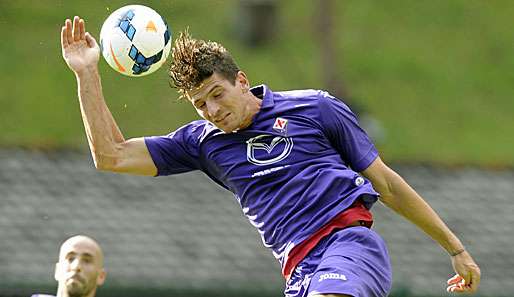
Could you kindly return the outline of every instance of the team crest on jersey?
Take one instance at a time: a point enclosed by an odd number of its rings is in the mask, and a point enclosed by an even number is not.
[[[287,130],[287,128],[288,120],[283,118],[278,117],[275,121],[273,127],[273,129],[283,134],[286,134]]]

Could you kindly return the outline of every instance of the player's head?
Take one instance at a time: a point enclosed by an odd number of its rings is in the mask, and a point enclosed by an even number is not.
[[[186,96],[187,92],[197,87],[206,79],[215,73],[219,74],[233,84],[240,69],[228,51],[220,44],[216,42],[192,38],[187,29],[179,34],[179,36],[175,41],[172,50],[173,61],[170,67],[169,72],[172,84],[176,88],[182,96]]]
[[[66,240],[61,246],[59,254],[59,260],[56,265],[55,278],[58,282],[58,297],[64,296],[75,297],[94,297],[97,287],[103,284],[105,280],[106,273],[103,267],[103,254],[99,245],[96,241],[89,237],[81,235],[77,235]]]
[[[241,71],[228,51],[221,45],[215,42],[195,39],[186,31],[181,33],[175,42],[172,51],[173,60],[169,73],[173,84],[179,91],[182,97],[186,97],[193,105],[200,116],[209,121],[225,132],[231,132],[246,127],[251,123],[252,117],[257,111],[255,98],[249,91],[249,82],[245,73]]]

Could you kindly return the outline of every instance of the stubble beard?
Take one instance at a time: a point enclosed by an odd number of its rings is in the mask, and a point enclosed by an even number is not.
[[[69,297],[82,297],[86,296],[90,293],[92,288],[89,288],[85,282],[81,282],[77,283],[78,282],[73,282],[71,283],[66,285],[67,291]]]

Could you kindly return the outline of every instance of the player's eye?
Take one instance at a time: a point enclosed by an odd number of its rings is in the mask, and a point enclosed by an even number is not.
[[[222,92],[217,92],[219,93],[216,93],[212,96],[215,98],[219,98],[221,96]]]
[[[203,102],[198,104],[197,103],[197,108],[201,109],[201,108],[205,107],[206,104]]]

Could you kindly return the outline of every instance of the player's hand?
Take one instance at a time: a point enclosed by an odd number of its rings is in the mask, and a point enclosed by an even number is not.
[[[92,66],[96,67],[98,63],[100,51],[99,47],[96,41],[89,33],[85,31],[85,25],[84,20],[75,15],[73,21],[73,25],[71,20],[67,19],[61,31],[61,39],[62,53],[63,57],[70,69],[76,73],[86,70]]]
[[[454,269],[457,274],[451,278],[447,282],[447,292],[466,293],[473,293],[477,291],[480,281],[481,275],[480,270],[478,266],[466,250],[462,253],[452,257],[452,264]]]

